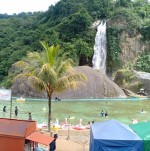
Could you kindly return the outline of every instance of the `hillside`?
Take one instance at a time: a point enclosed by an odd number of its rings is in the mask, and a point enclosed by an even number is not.
[[[150,35],[149,31],[150,27],[150,3],[145,0],[137,0],[133,1],[123,0],[119,0],[115,1],[111,0],[64,0],[60,0],[55,6],[51,5],[46,12],[22,13],[10,16],[5,14],[0,14],[0,76],[1,86],[10,87],[13,74],[9,74],[9,71],[13,63],[25,57],[27,51],[41,51],[41,47],[38,41],[44,40],[51,44],[60,44],[62,49],[70,53],[70,57],[74,60],[77,66],[87,65],[91,66],[91,62],[93,54],[93,49],[96,30],[90,26],[97,20],[107,20],[107,68],[107,73],[112,73],[118,69],[123,67],[150,72]]]

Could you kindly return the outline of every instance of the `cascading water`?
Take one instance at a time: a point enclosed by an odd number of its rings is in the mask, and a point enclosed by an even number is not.
[[[100,24],[99,26],[98,24],[96,36],[95,38],[94,53],[92,61],[93,65],[93,68],[99,70],[105,74],[106,72],[106,54],[107,56],[106,47],[106,22],[103,22],[103,20]]]

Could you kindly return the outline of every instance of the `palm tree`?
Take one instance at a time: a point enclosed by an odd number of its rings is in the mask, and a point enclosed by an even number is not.
[[[40,91],[44,91],[47,93],[48,101],[48,110],[49,108],[48,115],[48,129],[50,132],[51,114],[51,102],[52,96],[54,92],[61,92],[67,89],[74,89],[78,88],[81,84],[84,84],[84,80],[86,80],[86,76],[82,74],[78,73],[75,73],[73,69],[73,63],[72,59],[66,57],[69,55],[66,53],[62,53],[59,45],[55,46],[48,46],[48,44],[44,41],[40,42],[44,49],[44,51],[40,53],[36,52],[28,52],[26,60],[17,62],[16,66],[23,70],[22,71],[22,72],[15,77],[14,80],[15,81],[21,78],[26,78],[31,86],[36,89]]]

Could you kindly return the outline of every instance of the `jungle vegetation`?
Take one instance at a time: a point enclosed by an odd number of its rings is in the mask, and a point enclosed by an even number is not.
[[[17,62],[26,56],[27,52],[41,52],[42,47],[38,41],[46,41],[50,45],[55,45],[59,44],[63,51],[69,52],[71,58],[78,66],[87,65],[91,66],[91,62],[93,54],[93,48],[96,30],[93,28],[91,28],[93,22],[100,19],[109,20],[119,15],[125,17],[129,22],[127,29],[132,34],[135,29],[141,33],[144,41],[150,44],[150,2],[147,0],[61,0],[55,5],[51,5],[47,11],[43,12],[24,12],[17,14],[10,15],[4,14],[0,14],[0,78],[1,84],[8,88],[11,84],[12,75],[8,74],[13,63]],[[108,49],[108,57],[107,64],[109,71],[113,72],[116,67],[120,68],[122,67],[118,67],[119,62],[118,55],[120,53],[120,49],[118,45],[118,36],[119,32],[124,29],[117,29],[115,27],[108,29],[108,42],[109,40]],[[137,70],[142,70],[150,73],[149,62],[150,55],[150,51],[143,53],[137,60],[138,63],[133,67]]]

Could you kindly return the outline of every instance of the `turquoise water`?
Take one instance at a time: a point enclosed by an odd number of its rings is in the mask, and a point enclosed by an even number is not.
[[[142,97],[144,98],[140,97],[142,98],[133,97],[131,98],[93,98],[79,99],[62,99],[62,101],[114,101],[112,100],[116,101],[119,100],[117,101],[122,101],[125,100],[123,101],[131,100],[135,101],[144,100],[150,100],[150,98]],[[38,101],[49,101],[46,99],[32,98],[27,98],[25,99],[31,101],[29,100],[35,101],[33,100]],[[14,100],[18,98],[19,97],[13,97]],[[54,101],[56,100],[51,100]]]
[[[113,119],[113,118],[125,123],[129,124],[133,118],[137,118],[139,121],[143,121],[150,120],[150,99],[146,98],[130,98],[126,99],[122,98],[118,99],[118,98],[111,98],[107,99],[82,99],[78,100],[74,99],[69,99],[63,100],[59,102],[53,100],[52,103],[52,119],[54,123],[57,118],[60,122],[64,122],[65,118],[67,118],[70,116],[75,116],[75,119],[71,121],[74,124],[78,124],[80,119],[82,119],[83,123],[83,124],[87,124],[90,121],[103,121],[109,119]],[[32,112],[32,118],[40,124],[40,123],[47,122],[48,108],[48,101],[45,99],[31,99],[27,98],[25,102],[16,102],[16,98],[13,98],[12,103],[12,118],[23,119],[28,119],[28,112]],[[1,100],[0,105],[0,112],[1,117],[10,118],[10,102],[3,102]],[[105,113],[106,109],[108,113],[108,118],[106,118],[99,116],[102,109]],[[19,109],[19,113],[17,117],[14,115],[14,111],[16,105]],[[3,114],[2,110],[4,105],[8,106],[7,107],[7,113]],[[141,109],[144,109],[145,113],[144,115],[140,113]]]

